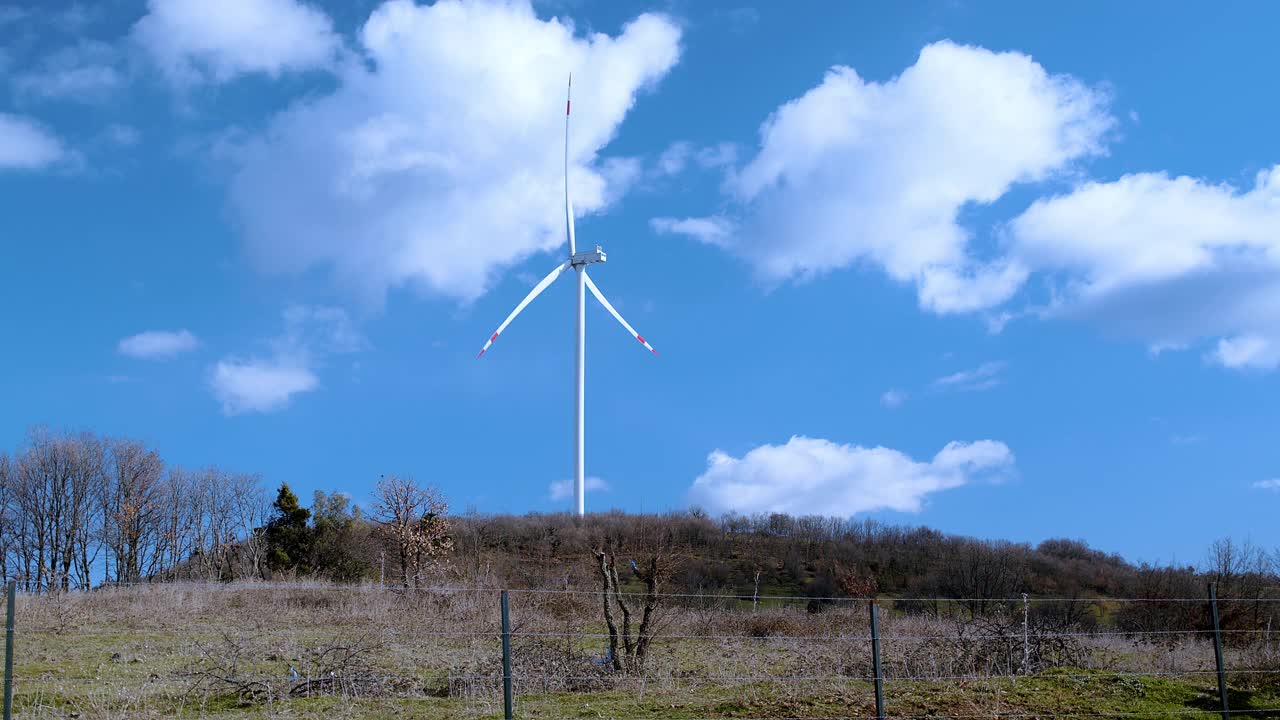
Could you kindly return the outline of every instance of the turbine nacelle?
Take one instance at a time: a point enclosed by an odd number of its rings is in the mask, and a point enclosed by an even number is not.
[[[585,266],[590,264],[606,262],[607,258],[605,253],[602,250],[601,246],[597,245],[594,251],[583,252],[574,254],[570,257],[569,264],[575,268]]]

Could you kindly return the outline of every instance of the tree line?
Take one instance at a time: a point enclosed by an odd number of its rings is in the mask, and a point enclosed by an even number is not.
[[[287,484],[280,485],[272,502],[260,476],[211,467],[194,470],[167,464],[155,450],[133,439],[103,437],[91,432],[67,433],[34,428],[12,455],[0,451],[0,575],[31,592],[90,588],[102,584],[125,584],[182,579],[229,580],[318,575],[345,583],[381,576],[406,585],[418,583],[450,547],[446,504],[438,492],[402,477],[386,476],[376,485],[370,517],[351,504],[347,494],[316,492],[311,508],[304,508]],[[390,555],[390,568],[380,561]]]
[[[1136,565],[1072,539],[1050,539],[1035,545],[952,536],[926,527],[894,526],[857,518],[797,517],[780,514],[710,516],[698,510],[645,515],[608,512],[577,518],[566,513],[513,515],[452,514],[440,492],[402,476],[388,475],[377,481],[369,508],[356,507],[343,492],[316,492],[307,508],[286,483],[269,489],[258,475],[208,468],[193,470],[166,463],[156,451],[135,440],[36,428],[12,454],[0,453],[0,574],[32,592],[179,579],[219,580],[316,577],[344,583],[376,582],[408,588],[441,581],[487,587],[595,589],[601,582],[602,553],[625,572],[603,575],[605,588],[625,600],[628,592],[649,592],[643,571],[626,572],[658,559],[666,592],[823,597],[866,596],[965,598],[970,613],[981,614],[1001,600],[1024,593],[1045,597],[1196,597],[1204,594],[1206,581],[1218,582],[1220,597],[1280,598],[1280,553],[1226,539],[1216,542],[1199,565]]]

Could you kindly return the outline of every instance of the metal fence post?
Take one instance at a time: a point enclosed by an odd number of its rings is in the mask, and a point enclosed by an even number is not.
[[[1029,602],[1027,593],[1022,593],[1023,631],[1023,657],[1022,674],[1030,674],[1030,668],[1029,631]]]
[[[879,720],[883,720],[885,716],[883,689],[883,677],[880,650],[880,639],[878,629],[878,605],[877,600],[873,598],[870,602],[870,622],[872,637],[872,646],[876,712],[876,716]]]
[[[14,640],[16,593],[17,586],[16,581],[10,581],[7,588],[6,643],[5,664],[3,715],[4,720],[12,720],[12,696]]]
[[[1214,636],[1214,645],[1219,692],[1221,703],[1221,714],[1223,720],[1230,720],[1231,713],[1228,702],[1226,680],[1225,678],[1217,593],[1217,583],[1213,582],[1208,585],[1210,600],[1210,605]]]
[[[502,652],[503,661],[504,719],[513,720],[513,700],[510,637],[509,599],[507,590],[502,590],[501,595]]]

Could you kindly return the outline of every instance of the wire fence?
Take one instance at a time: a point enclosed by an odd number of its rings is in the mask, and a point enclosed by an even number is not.
[[[525,590],[454,587],[390,588],[294,583],[209,584],[171,583],[19,597],[10,629],[14,718],[161,717],[223,712],[228,701],[250,708],[293,703],[290,717],[309,717],[307,707],[326,708],[314,717],[380,717],[394,706],[415,717],[523,718],[589,717],[700,720],[852,720],[856,718],[1094,718],[1165,717],[1280,718],[1280,621],[1280,598],[1085,598],[1081,597],[869,598],[596,591],[570,588]]]

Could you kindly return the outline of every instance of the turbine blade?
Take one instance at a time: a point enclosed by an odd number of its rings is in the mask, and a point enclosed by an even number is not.
[[[521,312],[561,274],[570,267],[570,263],[566,261],[554,269],[535,286],[507,317],[491,336],[478,354],[477,358],[482,356],[520,312]]]
[[[569,142],[572,76],[570,72],[566,104],[565,140],[564,149],[564,174],[565,196],[566,228],[568,248],[570,257],[576,253],[576,243],[573,210],[569,189]]]
[[[657,356],[658,353],[618,312],[606,298],[586,273],[584,268],[583,275],[586,286],[596,298],[631,334],[634,337],[650,351]]]

